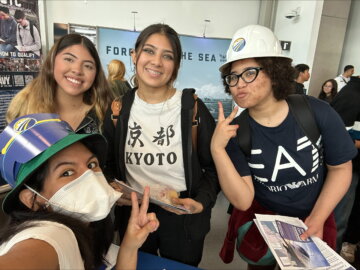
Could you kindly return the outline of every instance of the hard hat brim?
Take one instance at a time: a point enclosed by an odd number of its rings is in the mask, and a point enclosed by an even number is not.
[[[258,54],[254,55],[248,55],[245,57],[238,57],[237,59],[233,59],[230,61],[228,61],[219,67],[219,71],[221,72],[226,68],[232,63],[240,60],[253,58],[255,59],[257,58],[272,57],[286,58],[291,59],[291,58],[286,56],[277,54],[271,55],[267,54],[261,55]]]

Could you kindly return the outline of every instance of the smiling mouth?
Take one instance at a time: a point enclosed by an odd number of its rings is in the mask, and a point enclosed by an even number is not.
[[[75,79],[70,77],[65,77],[67,80],[74,84],[80,85],[81,83],[81,81]]]
[[[146,68],[148,69],[146,69],[151,75],[155,75],[158,76],[162,74],[161,72]]]

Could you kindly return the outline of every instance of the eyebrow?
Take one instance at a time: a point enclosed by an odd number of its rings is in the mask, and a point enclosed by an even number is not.
[[[66,165],[76,165],[76,163],[74,162],[68,162],[64,161],[66,162],[60,162],[56,164],[53,170],[54,171],[60,167]],[[87,163],[94,158],[97,158],[96,155],[93,154],[88,158],[86,163]]]
[[[243,68],[241,72],[238,73],[238,72],[230,70],[230,74],[241,74],[243,72],[247,71],[247,70],[255,68],[255,66],[248,66],[250,67]]]
[[[79,58],[75,55],[69,52],[65,52],[65,53],[62,54],[65,55],[69,55],[77,59]],[[95,66],[95,62],[91,60],[84,60],[84,62],[88,62],[94,64]]]
[[[144,47],[147,46],[151,47],[156,50],[159,49],[157,47],[151,44],[146,44],[148,43],[144,44],[143,48]],[[174,54],[175,53],[171,50],[164,50],[162,51],[170,53]]]

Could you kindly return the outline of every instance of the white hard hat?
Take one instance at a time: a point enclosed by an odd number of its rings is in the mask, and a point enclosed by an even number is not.
[[[281,54],[282,51],[279,40],[277,38],[271,30],[263,26],[259,25],[249,25],[239,29],[234,35],[231,42],[227,52],[227,62],[220,66],[219,70],[221,71],[230,63],[238,60],[250,58],[267,57],[280,57],[289,58]]]

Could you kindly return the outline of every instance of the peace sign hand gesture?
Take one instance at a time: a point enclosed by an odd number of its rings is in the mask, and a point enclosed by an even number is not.
[[[236,132],[239,126],[240,125],[230,125],[231,121],[232,122],[235,117],[238,110],[238,107],[236,106],[229,116],[225,119],[223,106],[221,102],[218,102],[218,110],[219,108],[218,116],[218,120],[216,128],[212,137],[211,144],[211,150],[213,154],[218,150],[225,149],[226,145],[227,145],[229,140],[234,137],[236,136]]]
[[[143,200],[139,209],[139,203],[136,195],[133,191],[131,194],[132,209],[126,232],[121,244],[118,255],[117,260],[116,266],[116,270],[136,270],[138,254],[138,250],[143,244],[150,233],[156,231],[159,226],[159,222],[154,213],[147,213],[149,204],[149,196],[150,190],[147,186],[144,191]]]
[[[128,224],[127,230],[122,244],[130,248],[140,248],[145,241],[149,233],[156,231],[159,225],[159,221],[156,217],[155,213],[147,213],[148,208],[149,204],[149,198],[150,188],[145,186],[144,194],[140,208],[138,202],[136,194],[133,192],[131,193],[132,209],[130,218]]]

